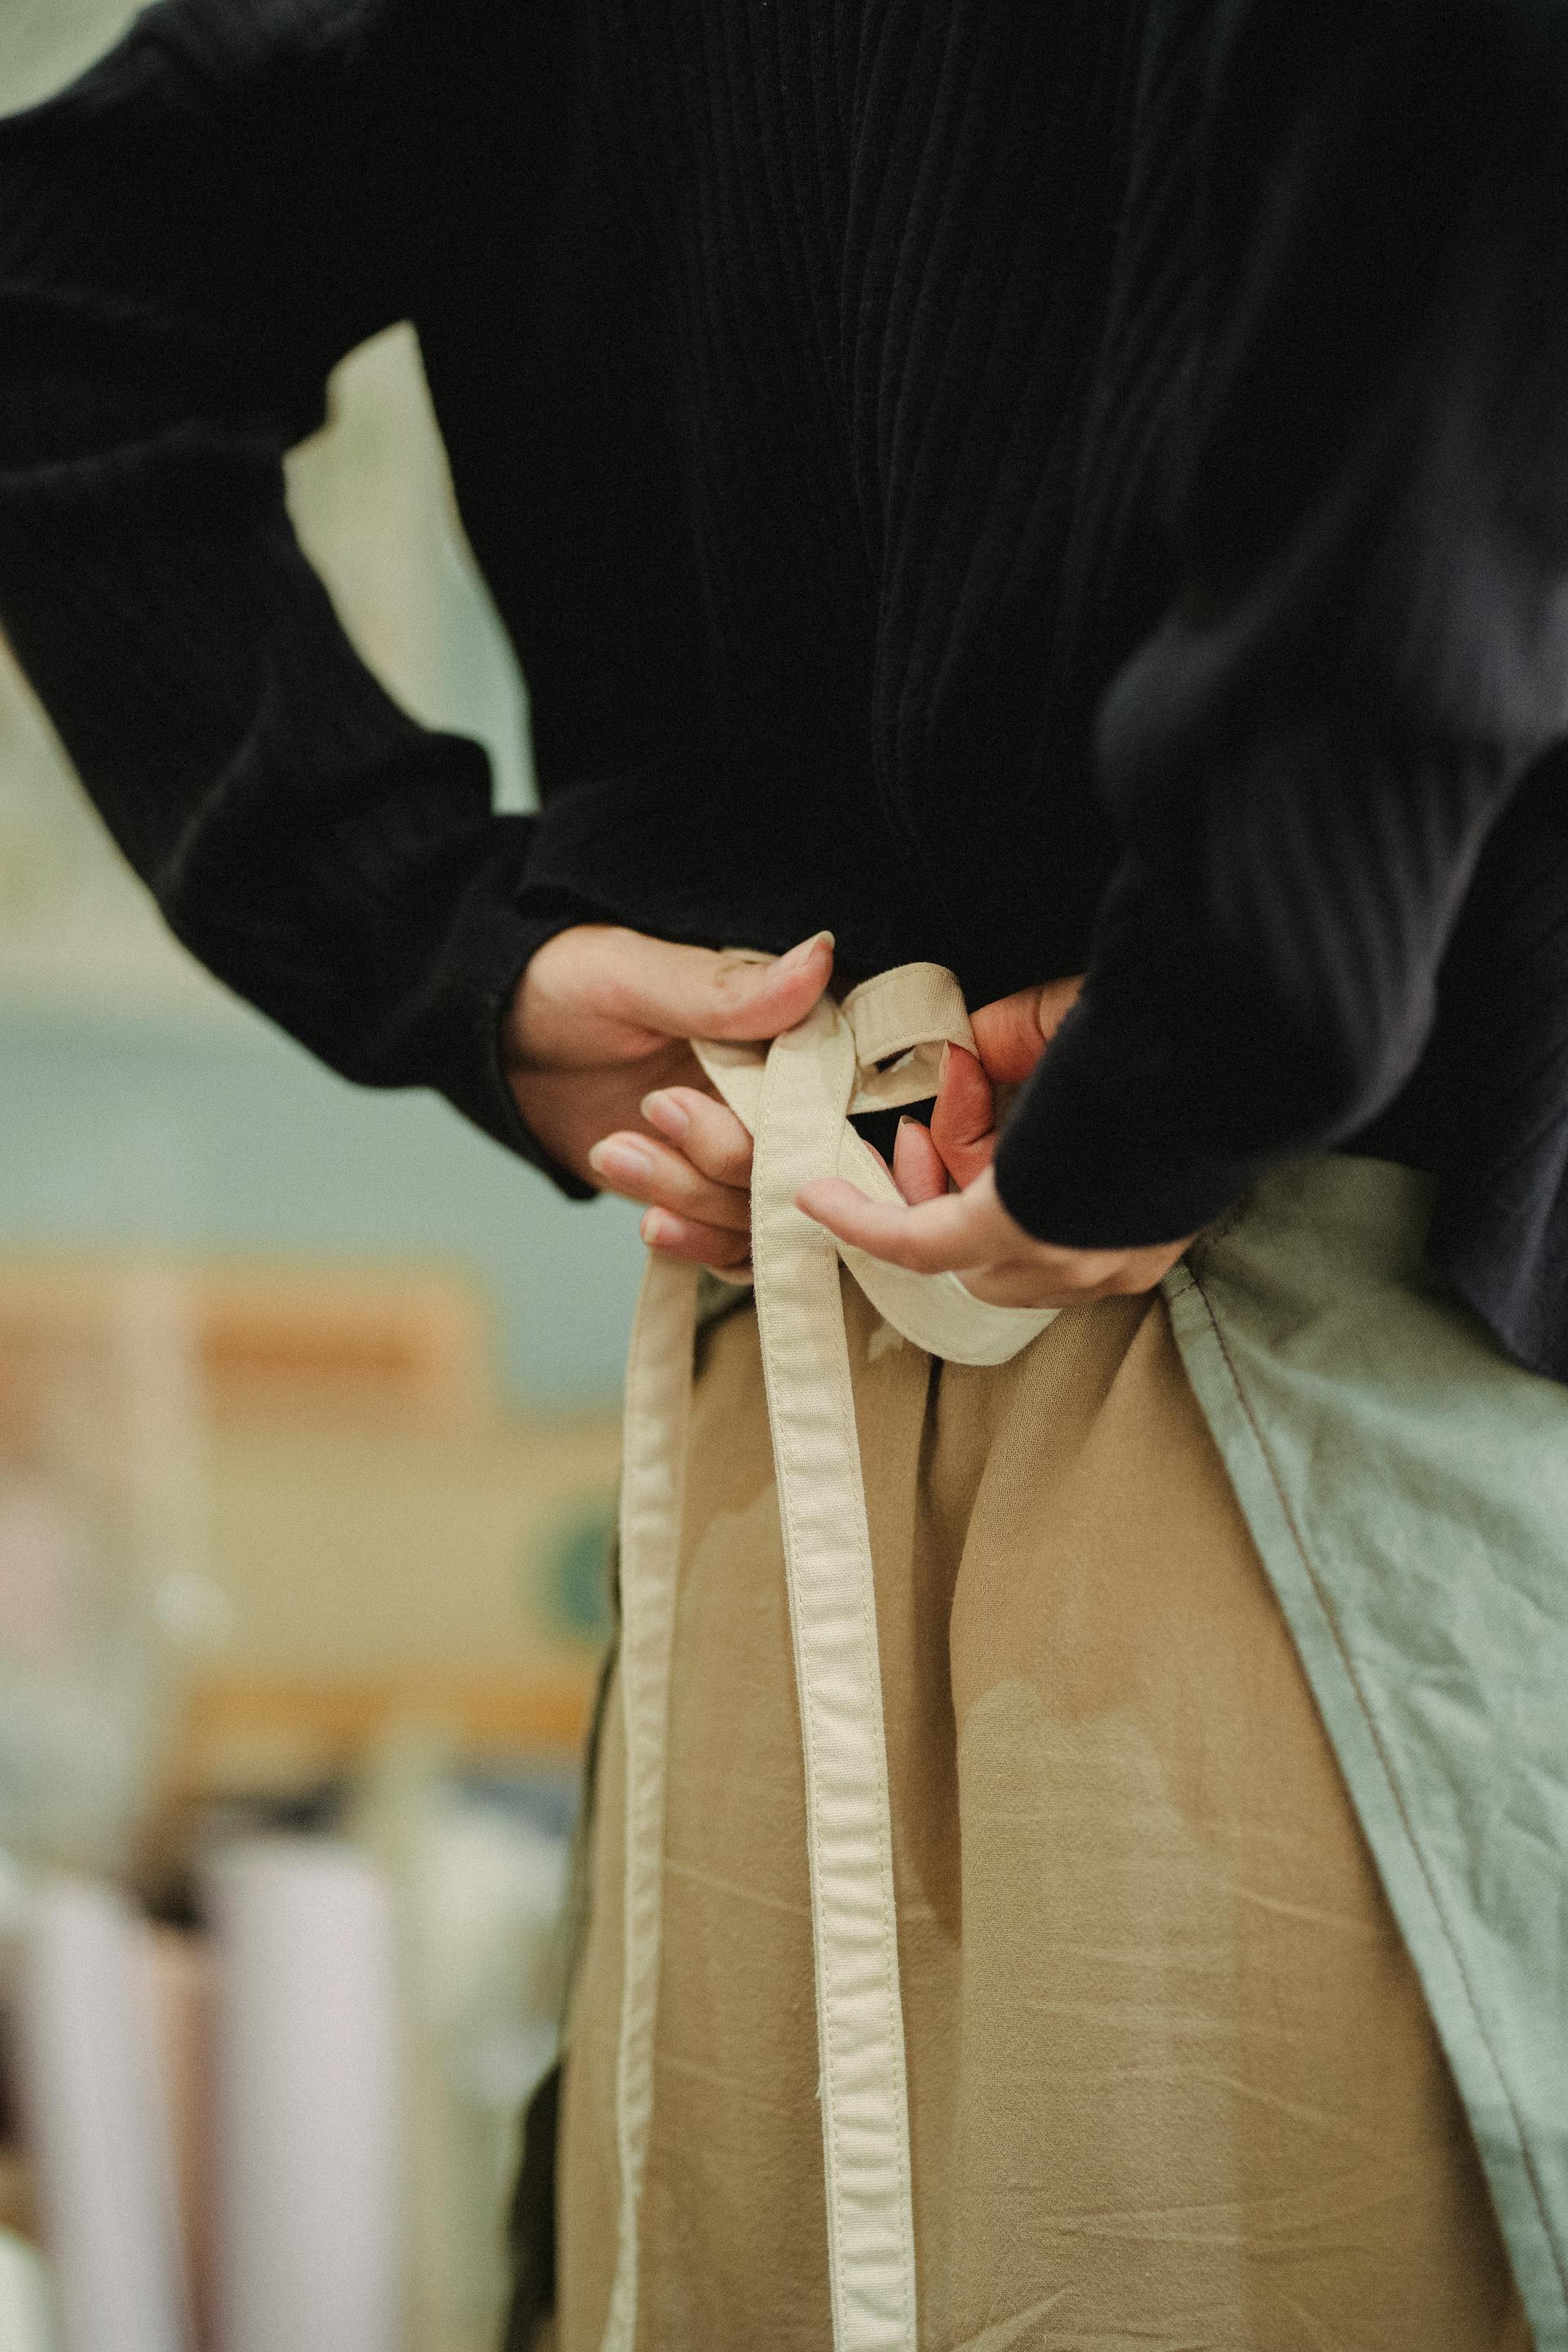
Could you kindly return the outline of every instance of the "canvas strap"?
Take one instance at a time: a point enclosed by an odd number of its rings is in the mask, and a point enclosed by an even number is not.
[[[919,963],[881,974],[838,1004],[825,997],[801,1024],[764,1047],[696,1043],[703,1070],[755,1138],[752,1223],[757,1306],[783,1533],[803,1742],[820,2060],[829,2263],[836,2352],[916,2352],[917,2317],[908,2105],[898,1959],[891,1834],[871,1554],[839,1282],[841,1258],[885,1321],[928,1353],[962,1364],[1000,1364],[1016,1354],[1052,1319],[1049,1312],[1000,1307],[977,1300],[953,1275],[912,1275],[840,1244],[794,1204],[802,1184],[837,1173],[881,1201],[900,1198],[883,1164],[849,1125],[850,1116],[933,1097],[941,1047],[974,1045],[962,994],[951,972]],[[623,2001],[617,2069],[620,2237],[604,2352],[633,2352],[637,2326],[638,2212],[651,2117],[661,1929],[667,1733],[696,1319],[696,1269],[650,1256],[634,1328],[627,1378],[621,1568],[624,1629],[621,1671],[627,1776]]]

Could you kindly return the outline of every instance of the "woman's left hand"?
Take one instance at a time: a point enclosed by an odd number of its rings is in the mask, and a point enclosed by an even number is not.
[[[838,1238],[889,1263],[924,1273],[954,1272],[978,1298],[1009,1307],[1060,1308],[1153,1289],[1189,1244],[1190,1240],[1123,1250],[1083,1250],[1037,1241],[1012,1217],[999,1198],[991,1164],[998,1140],[994,1086],[1026,1080],[1082,990],[1082,979],[1073,977],[995,1002],[974,1013],[975,1056],[955,1046],[947,1050],[930,1130],[910,1118],[901,1122],[892,1169],[905,1205],[875,1203],[848,1182],[834,1178],[809,1184],[797,1196],[798,1205]]]
[[[798,1205],[838,1238],[893,1265],[925,1273],[954,1272],[978,1298],[1004,1306],[1060,1308],[1152,1289],[1183,1253],[1185,1242],[1131,1250],[1098,1251],[1067,1248],[1037,1240],[1012,1218],[999,1199],[993,1172],[988,1167],[963,1189],[904,1206],[875,1203],[847,1182],[835,1178],[807,1185],[797,1196]]]

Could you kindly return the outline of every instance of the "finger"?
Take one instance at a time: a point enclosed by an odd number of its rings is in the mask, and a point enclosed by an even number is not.
[[[931,1129],[931,1140],[946,1167],[962,1186],[973,1181],[994,1158],[996,1143],[994,1097],[991,1080],[976,1057],[955,1045],[945,1049]]]
[[[997,1083],[1018,1084],[1027,1077],[1082,992],[1086,976],[1074,975],[1015,993],[981,1008],[971,1018],[978,1054],[988,1075]]]
[[[773,962],[679,945],[627,930],[618,935],[616,954],[605,959],[598,992],[603,1011],[615,1020],[668,1036],[750,1040],[769,1038],[798,1024],[824,992],[833,970],[833,934],[822,931]]]
[[[753,1139],[742,1120],[727,1105],[691,1087],[658,1091],[644,1098],[641,1114],[658,1133],[677,1147],[702,1173],[719,1183],[741,1190],[750,1189],[753,1155]]]
[[[963,1286],[985,1303],[1012,1307],[1060,1310],[1096,1302],[1117,1293],[1110,1284],[1080,1284],[1044,1274],[1034,1266],[1003,1265],[961,1275]]]
[[[658,1140],[630,1133],[616,1133],[596,1144],[587,1158],[595,1176],[609,1190],[625,1197],[727,1232],[750,1234],[750,1194],[709,1180],[677,1150]]]
[[[918,1272],[962,1271],[989,1265],[1006,1255],[1009,1221],[998,1229],[998,1212],[975,1191],[932,1199],[916,1207],[874,1202],[843,1180],[832,1179],[809,1183],[796,1196],[798,1207],[840,1239],[884,1261]]]
[[[994,1083],[1017,1084],[1027,1078],[1046,1048],[1037,1014],[1042,991],[1033,987],[982,1007],[970,1017],[977,1052],[985,1073]]]
[[[749,1273],[751,1254],[749,1235],[726,1232],[659,1208],[649,1208],[641,1222],[641,1235],[647,1246],[664,1255],[705,1265],[731,1278]]]
[[[1047,983],[1040,990],[1036,1011],[1037,1020],[1044,1043],[1048,1045],[1081,996],[1087,982],[1088,974],[1077,974]]]
[[[1039,1259],[1010,1259],[963,1276],[965,1286],[978,1297],[996,1304],[1061,1308],[1114,1298],[1141,1296],[1157,1288],[1187,1244],[1178,1244],[1126,1252],[1064,1251],[1051,1253],[1051,1262],[1043,1265]]]
[[[907,1117],[900,1121],[896,1137],[891,1172],[898,1188],[906,1202],[911,1205],[943,1196],[948,1189],[948,1170],[926,1127],[918,1119]]]

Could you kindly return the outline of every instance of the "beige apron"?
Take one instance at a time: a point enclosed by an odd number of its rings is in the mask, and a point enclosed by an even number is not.
[[[835,1169],[885,1194],[889,1181],[846,1116],[931,1095],[936,1047],[971,1035],[951,977],[918,966],[882,978],[761,1053],[703,1048],[704,1066],[758,1138],[753,1197],[757,1306],[718,1331],[692,1423],[695,1281],[685,1268],[651,1264],[628,1374],[620,1707],[606,1746],[591,1938],[574,2011],[561,2196],[564,2352],[712,2347],[1212,2346],[1480,2352],[1527,2341],[1454,2090],[1268,1586],[1186,1383],[1159,1302],[1121,1301],[1061,1318],[982,1306],[953,1279],[912,1277],[845,1252],[793,1207],[800,1183]]]

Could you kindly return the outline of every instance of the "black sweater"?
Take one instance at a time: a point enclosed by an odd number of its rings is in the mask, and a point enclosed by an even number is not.
[[[1524,1361],[1568,1377],[1568,12],[1552,0],[169,0],[70,91],[0,126],[0,615],[102,813],[182,940],[236,988],[353,1078],[437,1087],[495,1136],[536,1158],[500,1075],[497,1020],[530,953],[563,924],[608,918],[685,940],[780,948],[826,924],[849,976],[916,957],[951,964],[973,1001],[1088,966],[1088,993],[1016,1108],[998,1162],[1004,1200],[1041,1237],[1105,1246],[1173,1239],[1213,1217],[1270,1160],[1342,1145],[1415,1160],[1440,1178],[1433,1255]],[[374,329],[416,320],[468,531],[529,677],[543,815],[496,817],[479,751],[412,724],[356,662],[285,520],[279,453],[317,421],[327,371]]]

